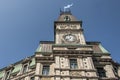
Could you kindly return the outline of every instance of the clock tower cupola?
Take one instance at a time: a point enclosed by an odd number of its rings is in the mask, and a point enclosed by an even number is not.
[[[86,44],[85,39],[83,33],[82,25],[82,21],[78,21],[72,14],[70,10],[66,11],[60,11],[60,15],[57,21],[54,22],[55,28],[54,27],[55,37],[55,43],[58,44],[78,44],[85,45]]]

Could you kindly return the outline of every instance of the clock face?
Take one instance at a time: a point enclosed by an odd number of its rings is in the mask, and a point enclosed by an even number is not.
[[[77,40],[76,36],[71,34],[68,34],[64,36],[64,39],[69,42],[73,42]]]

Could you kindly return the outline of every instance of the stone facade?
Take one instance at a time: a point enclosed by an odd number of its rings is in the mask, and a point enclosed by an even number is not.
[[[120,78],[120,64],[113,61],[108,51],[102,46],[100,42],[89,42],[85,40],[82,27],[82,21],[78,21],[71,13],[70,11],[61,12],[59,17],[57,21],[54,22],[54,33],[55,40],[53,41],[41,41],[34,55],[25,59],[22,60],[0,70],[0,80],[119,80]]]

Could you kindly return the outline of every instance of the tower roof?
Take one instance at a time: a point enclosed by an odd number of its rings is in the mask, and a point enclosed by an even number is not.
[[[68,11],[60,11],[60,16],[59,16],[57,21],[78,21],[72,14],[70,10],[66,10]]]

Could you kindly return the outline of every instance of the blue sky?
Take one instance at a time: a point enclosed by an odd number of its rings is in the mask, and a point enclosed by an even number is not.
[[[0,68],[7,66],[27,57],[33,55],[35,51],[38,46],[39,42],[45,40],[50,41],[54,40],[54,31],[53,33],[54,21],[58,19],[60,7],[62,10],[65,5],[73,3],[74,4],[71,8],[72,14],[78,19],[83,21],[83,25],[84,33],[86,40],[87,41],[100,41],[105,48],[111,53],[112,58],[116,61],[120,62],[120,51],[119,47],[120,43],[120,16],[120,0],[53,0],[4,0],[0,0]]]

